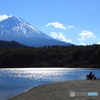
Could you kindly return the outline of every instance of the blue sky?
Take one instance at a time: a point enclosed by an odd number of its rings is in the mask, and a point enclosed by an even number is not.
[[[69,42],[78,45],[83,45],[100,44],[100,0],[0,0],[0,15],[6,14],[7,15],[12,15],[18,17],[20,17],[29,23],[33,26],[40,30],[46,34],[53,37],[53,38],[58,39],[62,41]]]

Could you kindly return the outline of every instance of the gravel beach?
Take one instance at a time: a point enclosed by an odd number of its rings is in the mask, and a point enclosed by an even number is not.
[[[6,100],[100,100],[100,80],[75,80],[73,81],[65,81],[59,82],[48,84],[46,84],[34,87],[30,89],[23,93],[17,95]],[[88,91],[89,92],[94,92],[97,94],[93,94],[96,96],[87,96]],[[72,93],[70,94],[71,91],[74,91],[73,96]],[[74,97],[71,97],[72,96]]]

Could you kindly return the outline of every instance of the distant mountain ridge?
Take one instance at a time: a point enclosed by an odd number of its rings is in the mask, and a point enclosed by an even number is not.
[[[0,21],[0,40],[11,41],[16,41],[20,43],[25,45],[30,46],[40,47],[45,45],[46,46],[51,45],[49,46],[54,45],[63,45],[65,46],[72,45],[72,44],[64,42],[54,39],[51,37],[45,34],[34,27],[32,26],[28,23],[22,19],[18,17],[11,16],[6,19],[2,21]]]
[[[12,48],[21,48],[26,46],[15,41],[5,41],[1,40],[0,43],[0,48],[9,48],[7,47]]]

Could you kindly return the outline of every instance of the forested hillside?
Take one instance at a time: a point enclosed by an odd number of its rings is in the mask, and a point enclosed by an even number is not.
[[[3,68],[22,67],[69,67],[79,67],[84,68],[82,67],[93,68],[100,68],[100,45],[89,45],[87,46],[51,46],[45,47],[47,46],[36,48],[32,47],[16,48],[1,48],[0,51],[0,67]]]
[[[15,48],[20,48],[26,46],[15,41],[6,41],[0,40],[0,48],[6,47]]]

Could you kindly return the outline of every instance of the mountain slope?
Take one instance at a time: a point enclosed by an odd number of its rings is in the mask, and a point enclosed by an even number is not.
[[[52,45],[67,45],[65,46],[70,45],[72,44],[68,43],[62,42],[52,38],[52,37],[49,36],[45,34],[29,24],[29,23],[26,22],[22,19],[18,17],[11,16],[6,19],[0,22],[0,40],[12,41],[13,40],[25,45],[30,46],[34,46],[38,47],[36,46]]]

